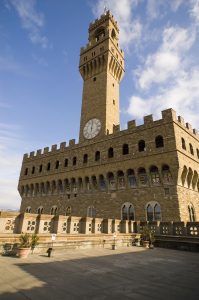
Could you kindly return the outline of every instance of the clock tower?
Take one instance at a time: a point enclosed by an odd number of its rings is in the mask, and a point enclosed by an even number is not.
[[[81,116],[79,140],[80,143],[92,139],[96,140],[101,138],[105,135],[113,133],[113,126],[119,124],[119,84],[124,74],[124,53],[119,47],[119,29],[117,23],[108,10],[107,12],[101,16],[101,17],[90,24],[88,32],[89,34],[87,47],[81,48],[79,68],[82,77],[84,81],[83,90]]]

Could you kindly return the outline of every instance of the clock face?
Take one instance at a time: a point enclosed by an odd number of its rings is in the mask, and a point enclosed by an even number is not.
[[[86,124],[83,131],[84,137],[87,139],[91,139],[98,135],[98,134],[100,131],[101,127],[101,123],[99,119],[94,118],[94,119],[89,120]]]

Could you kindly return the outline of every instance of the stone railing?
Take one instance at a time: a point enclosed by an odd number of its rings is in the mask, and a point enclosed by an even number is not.
[[[35,214],[26,213],[8,212],[2,211],[0,214],[0,234],[25,233],[25,232],[43,234],[53,233],[60,234],[101,234],[122,233],[141,233],[144,226],[148,225],[155,235],[165,235],[184,236],[199,237],[199,222],[144,222],[113,219],[94,218],[57,215]]]

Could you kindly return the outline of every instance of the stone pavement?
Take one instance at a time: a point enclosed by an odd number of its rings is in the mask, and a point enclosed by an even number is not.
[[[45,256],[37,255],[30,255],[29,258],[24,260],[12,257],[0,257],[0,300],[39,300],[46,299],[50,300],[73,299],[89,300],[94,299],[98,300],[107,299],[144,299],[172,300],[185,299],[199,299],[199,254],[195,253],[163,249],[158,248],[151,250],[135,247],[121,248],[116,250],[102,249],[91,249],[71,250],[64,253],[55,253],[53,257],[49,258]]]

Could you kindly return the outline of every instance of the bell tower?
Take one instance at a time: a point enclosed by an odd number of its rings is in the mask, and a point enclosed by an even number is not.
[[[119,84],[123,77],[124,73],[124,53],[119,47],[119,29],[117,23],[108,10],[107,12],[90,24],[88,32],[89,34],[87,47],[81,48],[79,70],[84,82],[83,87],[81,117],[79,139],[80,143],[88,140],[101,138],[105,135],[113,133],[113,126],[119,124]]]

